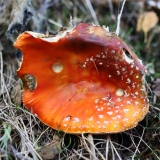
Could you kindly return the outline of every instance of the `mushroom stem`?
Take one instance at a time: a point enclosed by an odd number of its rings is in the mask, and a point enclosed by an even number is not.
[[[93,135],[92,134],[88,134],[88,139],[90,143],[90,147],[92,154],[90,154],[90,159],[93,160],[94,160],[96,156],[94,143],[93,139]]]

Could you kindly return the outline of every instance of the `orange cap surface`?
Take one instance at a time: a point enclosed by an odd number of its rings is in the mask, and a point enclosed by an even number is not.
[[[55,129],[70,133],[115,133],[127,130],[136,126],[138,122],[142,120],[148,111],[149,105],[144,84],[145,68],[138,58],[125,43],[125,42],[114,34],[108,32],[103,28],[99,26],[95,26],[90,24],[80,23],[74,28],[55,36],[46,36],[38,33],[30,32],[25,32],[20,35],[14,45],[15,48],[20,49],[23,53],[23,60],[20,69],[16,72],[24,84],[23,101],[26,107],[44,123],[49,126]]]

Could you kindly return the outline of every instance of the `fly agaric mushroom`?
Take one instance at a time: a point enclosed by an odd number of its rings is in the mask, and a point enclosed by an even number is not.
[[[149,105],[146,93],[145,82],[144,78],[145,74],[145,69],[142,63],[125,42],[113,33],[108,32],[103,28],[99,26],[95,26],[90,24],[81,23],[71,30],[64,31],[55,36],[47,36],[37,33],[26,31],[20,35],[14,45],[15,47],[23,52],[23,59],[20,68],[17,72],[24,84],[23,101],[26,107],[42,121],[47,125],[55,129],[70,133],[113,133],[122,132],[136,126],[144,117],[148,111]]]

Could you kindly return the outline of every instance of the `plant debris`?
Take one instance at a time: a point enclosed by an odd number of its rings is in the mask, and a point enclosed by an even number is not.
[[[10,37],[11,37],[14,32],[14,31],[18,31],[16,32],[21,33],[27,25],[32,15],[32,13],[31,8],[32,8],[30,4],[30,0],[18,0],[14,1],[11,1],[12,8],[11,17],[12,20],[8,27],[7,33],[9,38]]]
[[[40,147],[40,149],[37,149],[38,152],[42,158],[46,160],[51,159],[52,159],[58,154],[61,152],[61,144],[60,140],[58,136],[54,135],[53,140],[50,144],[46,144],[45,146]]]
[[[145,36],[145,41],[147,41],[147,34],[151,29],[155,27],[158,22],[159,18],[158,20],[158,17],[155,12],[151,11],[147,12],[145,12],[139,15],[138,21],[137,24],[137,31],[141,31],[142,30],[144,32]]]

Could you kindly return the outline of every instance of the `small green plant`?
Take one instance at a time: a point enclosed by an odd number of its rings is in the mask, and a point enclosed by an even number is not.
[[[12,128],[11,130],[11,125],[6,122],[3,123],[3,129],[2,127],[3,131],[3,134],[1,138],[0,139],[0,151],[4,156],[6,159],[6,160],[11,159],[8,157],[10,157],[8,153],[8,148],[9,148],[8,144],[9,140],[11,143],[11,132]],[[1,131],[2,133],[2,130]]]

